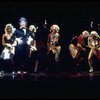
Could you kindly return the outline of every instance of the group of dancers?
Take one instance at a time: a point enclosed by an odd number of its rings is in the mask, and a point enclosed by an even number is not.
[[[11,64],[11,66],[9,66],[8,65],[7,70],[9,70],[13,73],[11,74],[20,73],[27,73],[32,71],[37,72],[39,62],[38,58],[39,58],[38,54],[37,41],[35,36],[38,28],[34,25],[30,25],[28,29],[27,25],[28,23],[25,17],[21,17],[19,20],[19,29],[17,29],[10,23],[6,24],[4,30],[4,34],[2,36],[2,46],[3,48],[0,57],[0,70],[1,70],[0,74],[4,73],[5,71],[5,65],[2,64],[7,64],[7,62],[8,60]],[[59,62],[59,57],[61,49],[61,46],[59,44],[59,38],[60,36],[59,31],[60,29],[58,25],[56,24],[55,24],[50,27],[50,33],[48,34],[47,45],[47,54],[52,53],[54,56],[54,60],[55,62]],[[33,65],[29,65],[33,62],[34,62],[34,65]],[[30,66],[31,66],[33,67],[31,68]]]
[[[4,73],[6,69],[4,68],[7,68],[8,72],[9,70],[13,73],[11,74],[20,73],[18,74],[22,73],[33,72],[31,71],[37,72],[39,63],[39,51],[37,47],[37,41],[36,36],[37,30],[38,28],[34,25],[30,25],[28,29],[27,25],[28,23],[25,17],[21,17],[19,20],[19,29],[17,29],[10,23],[6,24],[4,29],[4,33],[2,36],[2,51],[0,55],[0,70],[1,70],[0,74]],[[86,58],[89,66],[89,72],[93,72],[94,65],[93,63],[93,59],[92,59],[94,55],[96,56],[99,61],[100,59],[100,37],[97,31],[92,31],[90,32],[86,30],[77,36],[73,37],[70,44],[69,45],[69,49],[72,59],[78,62],[75,64],[79,65],[80,62]],[[57,24],[53,24],[50,28],[50,33],[48,34],[47,43],[47,55],[53,54],[54,60],[56,63],[59,62],[59,57],[61,50],[61,46],[59,43],[59,39],[60,35],[59,32],[60,28]],[[8,64],[7,61],[11,63],[11,65],[8,65],[7,67],[4,66]],[[74,39],[76,39],[76,43],[72,41],[74,41]],[[89,48],[89,52],[87,52],[88,50]],[[34,61],[34,65],[33,63]],[[87,55],[89,56],[86,56]]]
[[[81,61],[85,59],[86,62],[86,59],[89,66],[89,71],[90,73],[94,71],[93,69],[95,68],[94,61],[93,63],[93,58],[95,56],[99,62],[100,60],[100,37],[98,33],[96,32],[98,31],[94,31],[94,30],[90,32],[86,30],[84,31],[80,34],[74,38],[72,40],[69,46],[69,50],[72,58],[77,61],[76,64],[77,65],[78,65],[82,62]],[[76,41],[74,42],[73,42],[75,39],[76,37]]]

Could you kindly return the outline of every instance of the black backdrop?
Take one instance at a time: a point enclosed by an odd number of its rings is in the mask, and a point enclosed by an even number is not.
[[[43,25],[45,18],[47,21],[47,30],[45,33],[43,29],[39,34],[41,39],[46,40],[47,38],[47,36],[49,32],[49,28],[52,24],[56,24],[55,23],[59,25],[61,30],[60,31],[61,36],[60,41],[62,47],[61,56],[61,65],[65,67],[62,67],[67,70],[70,69],[71,63],[71,56],[70,58],[68,47],[72,37],[77,35],[81,33],[83,30],[87,30],[91,31],[90,24],[91,21],[94,21],[96,26],[100,21],[100,2],[94,1],[56,1],[7,1],[3,2],[4,1],[0,2],[0,40],[2,40],[1,38],[3,33],[4,33],[4,28],[5,24],[10,23],[12,23],[17,29],[18,27],[18,21],[20,17],[25,16],[28,21],[28,25],[33,24],[35,23],[37,26],[44,27],[41,25]],[[2,47],[0,44],[1,48],[3,48]],[[1,45],[1,41],[0,42]]]

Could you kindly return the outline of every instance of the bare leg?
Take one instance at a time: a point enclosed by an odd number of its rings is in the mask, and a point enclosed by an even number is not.
[[[14,63],[13,56],[15,55],[11,54],[11,58],[12,68],[12,74],[14,74],[15,69],[14,66],[15,68]]]
[[[38,60],[36,60],[35,63],[34,72],[37,72],[38,64]]]
[[[59,62],[59,57],[61,49],[61,47],[59,46],[55,49],[57,49],[55,53],[55,61],[58,62]]]
[[[94,49],[91,49],[88,57],[88,63],[90,68],[89,72],[93,72],[93,65],[92,58],[94,54]]]

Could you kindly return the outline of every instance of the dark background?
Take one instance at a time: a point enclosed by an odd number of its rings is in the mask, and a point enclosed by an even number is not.
[[[40,38],[43,42],[47,40],[47,36],[49,33],[49,29],[51,25],[57,23],[60,27],[60,35],[61,33],[60,43],[62,47],[60,62],[61,66],[65,72],[70,70],[71,69],[75,67],[73,66],[72,65],[72,61],[68,48],[70,42],[72,38],[73,37],[80,34],[83,30],[86,30],[91,31],[90,24],[91,20],[95,22],[96,30],[97,28],[97,24],[99,24],[100,22],[100,2],[98,1],[49,1],[7,1],[3,2],[4,1],[0,2],[0,44],[2,39],[1,38],[4,31],[5,24],[10,23],[12,23],[17,29],[18,27],[18,21],[20,17],[25,16],[28,21],[28,25],[35,23],[38,27],[38,25],[41,27],[39,33]],[[99,90],[99,80],[98,78],[98,82],[94,84],[94,81],[88,81],[87,78],[79,79],[67,80],[63,78],[58,81],[55,79],[52,80],[48,79],[45,83],[41,81],[37,82],[32,82],[24,81],[18,82],[20,81],[1,81],[0,87],[1,91],[0,95],[1,97],[5,96],[10,97],[34,97],[54,97],[58,97],[63,98],[68,97],[72,98],[77,97],[82,97],[86,98],[86,96],[91,97],[95,97],[94,94],[99,97],[99,93],[95,92],[95,91]],[[46,19],[48,23],[47,28],[44,32],[43,27],[44,19]]]

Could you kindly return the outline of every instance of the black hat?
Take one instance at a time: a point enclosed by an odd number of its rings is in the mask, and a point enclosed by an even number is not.
[[[21,17],[19,21],[19,22],[24,21],[28,22],[27,21],[25,17]]]

